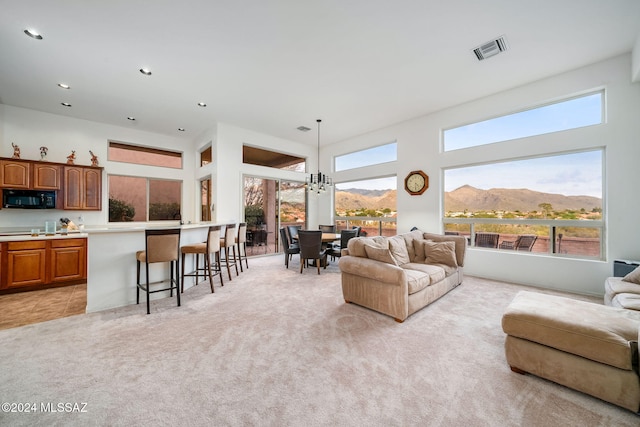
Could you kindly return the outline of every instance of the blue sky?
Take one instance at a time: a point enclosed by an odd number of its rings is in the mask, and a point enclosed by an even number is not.
[[[491,119],[451,129],[444,131],[444,150],[447,151],[477,146],[497,142],[509,140],[587,126],[602,123],[603,119],[602,99],[603,94],[599,92],[585,96]]]
[[[568,195],[586,195],[602,198],[602,150],[585,152],[453,169],[445,171],[445,191],[451,191],[466,184],[482,189],[499,188],[526,188],[537,191]],[[444,131],[445,151],[459,149],[598,124],[603,122],[603,92],[598,92],[576,98]],[[349,169],[397,160],[397,143],[391,143],[359,152],[336,157],[336,170]],[[337,184],[336,188],[396,189],[396,177]]]
[[[451,191],[466,184],[482,189],[499,188],[506,188],[515,189],[526,188],[537,191],[567,195],[585,195],[602,198],[602,150],[595,150],[586,152],[574,153],[538,158],[446,170],[444,174],[445,191]]]

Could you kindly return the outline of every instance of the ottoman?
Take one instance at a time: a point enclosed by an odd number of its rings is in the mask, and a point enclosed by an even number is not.
[[[638,374],[638,341],[640,325],[640,312],[607,306],[545,294],[521,291],[516,296],[503,314],[502,327],[507,336],[505,342],[505,354],[512,371],[523,374],[530,373],[636,412],[640,410],[640,378]]]

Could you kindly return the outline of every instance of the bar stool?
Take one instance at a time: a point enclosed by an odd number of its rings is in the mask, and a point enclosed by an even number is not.
[[[247,223],[245,222],[239,224],[238,231],[238,235],[235,240],[238,252],[238,256],[240,267],[240,271],[243,272],[242,262],[243,257],[248,270],[248,265],[246,249],[247,233]]]
[[[226,267],[228,272],[229,280],[232,280],[230,266],[232,262],[235,267],[237,277],[239,275],[238,268],[236,260],[235,243],[235,233],[236,223],[231,224],[226,224],[225,229],[225,237],[220,239],[220,243],[221,249],[224,248],[225,253],[224,264]],[[230,256],[230,251],[233,251],[233,257]]]
[[[185,245],[181,247],[182,263],[181,292],[184,292],[184,277],[196,277],[196,286],[199,282],[199,276],[202,275],[203,279],[208,276],[212,293],[214,293],[213,276],[220,275],[221,286],[224,286],[223,281],[220,263],[220,235],[221,225],[209,226],[206,242]],[[185,258],[187,254],[191,254],[195,255],[195,270],[190,273],[185,274]],[[199,268],[199,256],[204,254],[204,266]],[[215,258],[213,269],[211,265],[211,255],[213,254]]]
[[[139,304],[140,294],[141,289],[146,292],[147,304],[147,314],[150,314],[150,294],[169,290],[172,298],[174,289],[176,290],[177,306],[181,306],[178,278],[180,244],[180,228],[174,229],[149,229],[145,230],[145,250],[136,252],[137,270],[137,294],[136,303]],[[150,290],[150,285],[165,282],[166,280],[150,283],[149,274],[149,264],[160,262],[170,262],[170,272],[169,287],[160,289]],[[146,283],[142,284],[140,280],[140,267],[142,262],[145,262]],[[174,262],[175,264],[175,279],[174,276]]]

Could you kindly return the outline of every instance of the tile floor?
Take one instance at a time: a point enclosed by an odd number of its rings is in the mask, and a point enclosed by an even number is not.
[[[82,284],[35,291],[0,295],[0,330],[36,323],[79,314],[84,314],[86,309],[86,284]]]

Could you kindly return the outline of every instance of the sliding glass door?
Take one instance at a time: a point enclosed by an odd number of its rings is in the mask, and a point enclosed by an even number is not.
[[[296,224],[306,225],[306,204],[304,183],[278,180],[249,176],[244,177],[244,218],[247,223],[247,254],[251,256],[281,252],[279,230],[281,226]]]

